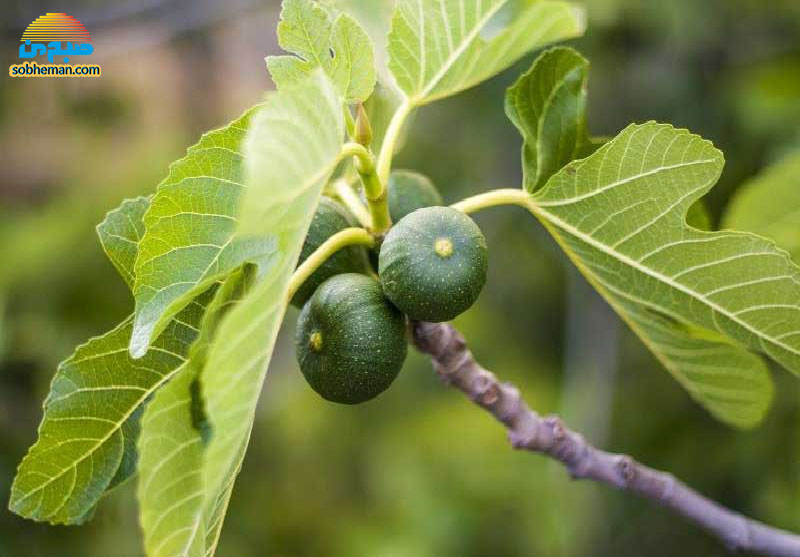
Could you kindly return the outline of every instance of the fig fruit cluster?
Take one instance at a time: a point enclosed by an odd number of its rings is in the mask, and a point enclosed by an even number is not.
[[[448,321],[470,308],[477,299],[486,281],[488,262],[488,251],[484,236],[471,218],[456,209],[441,206],[441,197],[429,179],[416,173],[395,172],[390,179],[387,195],[394,224],[385,237],[376,256],[371,259],[363,247],[350,246],[339,251],[308,278],[291,302],[302,309],[296,329],[296,354],[301,371],[311,387],[326,400],[344,404],[355,404],[372,399],[387,389],[400,372],[407,354],[406,319],[437,322]],[[301,263],[332,235],[355,224],[346,209],[331,199],[324,198],[315,214],[301,254]]]

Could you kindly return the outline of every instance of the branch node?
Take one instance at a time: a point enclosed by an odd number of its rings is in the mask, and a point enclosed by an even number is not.
[[[520,419],[524,417],[523,401],[518,389],[509,383],[502,383],[498,390],[504,394],[504,400],[508,403],[499,407],[497,416],[499,420],[508,426],[513,427]]]
[[[496,403],[499,397],[498,387],[493,377],[485,372],[483,372],[476,375],[472,382],[472,397],[483,406],[490,406]]]
[[[440,381],[445,385],[452,385],[454,381],[452,374],[448,373],[446,369],[440,364],[435,361],[433,366],[436,373]]]
[[[551,432],[553,446],[562,442],[566,436],[566,430],[562,421],[559,417],[550,415],[544,418],[544,423],[547,425]]]
[[[507,436],[508,434],[508,439],[513,449],[518,450],[527,449],[532,440],[527,436],[522,433],[515,430],[509,430]]]
[[[467,346],[466,341],[463,336],[454,330],[452,330],[452,334],[450,342],[452,345],[451,349],[457,351],[466,351]]]
[[[448,361],[448,367],[450,368],[448,372],[452,374],[456,374],[467,369],[472,365],[473,361],[472,355],[467,351],[463,350],[455,353],[454,361]]]
[[[483,396],[482,403],[483,401],[484,406],[489,406],[493,405],[498,401],[499,397],[499,393],[497,385],[493,382],[489,387],[489,388]]]
[[[631,457],[623,455],[618,458],[616,465],[617,472],[625,485],[630,485],[636,477],[636,464]]]

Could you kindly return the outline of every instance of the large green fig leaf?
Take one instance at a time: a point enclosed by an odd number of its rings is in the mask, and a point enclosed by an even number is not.
[[[206,451],[204,473],[207,480],[207,504],[214,505],[238,471],[251,430],[257,402],[277,333],[288,303],[288,285],[297,263],[302,245],[323,188],[342,156],[344,129],[341,97],[324,73],[317,69],[307,81],[273,92],[254,118],[245,146],[247,191],[242,202],[239,237],[269,234],[274,238],[277,249],[269,266],[263,267],[258,281],[240,303],[225,316],[209,352],[201,383],[212,434]]]
[[[11,510],[25,517],[54,523],[77,524],[86,520],[103,493],[126,479],[134,472],[137,459],[136,442],[143,403],[183,365],[188,348],[195,337],[205,301],[201,298],[184,309],[158,338],[148,356],[136,362],[130,358],[127,347],[132,330],[132,318],[127,319],[115,329],[78,347],[73,355],[59,366],[44,406],[44,417],[39,428],[39,439],[20,464],[12,489],[10,505]],[[124,278],[132,276],[135,245],[142,228],[141,218],[147,205],[146,198],[123,203],[121,207],[109,213],[98,229],[102,244]]]
[[[133,357],[141,357],[172,317],[200,293],[246,261],[257,261],[269,256],[274,249],[272,241],[264,237],[235,238],[236,213],[244,186],[241,144],[254,108],[226,127],[205,134],[197,144],[189,148],[186,156],[173,164],[166,179],[160,184],[144,217],[145,232],[139,243],[135,269],[134,295],[136,302],[134,329],[129,343]]]
[[[795,261],[800,261],[800,152],[787,156],[783,159],[740,187],[727,209],[722,222],[723,227],[750,231],[772,239],[781,247],[789,251]]]
[[[140,519],[144,533],[146,553],[150,557],[204,556],[207,550],[206,543],[208,527],[217,519],[213,505],[210,513],[205,511],[205,479],[203,475],[203,450],[209,434],[203,403],[200,393],[200,375],[206,360],[206,356],[221,318],[246,291],[253,275],[252,268],[246,267],[233,272],[217,290],[203,317],[198,337],[190,350],[188,361],[168,384],[158,391],[147,407],[142,420],[142,433],[139,440],[140,468],[138,495],[140,506]],[[227,500],[230,490],[226,490],[216,497]]]
[[[586,87],[589,65],[588,61],[573,49],[565,47],[556,47],[545,52],[536,59],[529,71],[522,75],[512,87],[507,90],[505,101],[506,113],[519,130],[524,139],[522,155],[524,160],[524,187],[530,192],[537,190],[556,172],[568,163],[579,157],[589,140],[586,130]]]
[[[271,76],[279,88],[296,83],[306,78],[317,68],[322,68],[332,80],[346,102],[353,103],[366,100],[371,94],[376,82],[376,74],[372,42],[362,27],[352,18],[344,13],[333,15],[334,9],[322,6],[313,0],[284,0],[278,30],[278,39],[281,47],[297,56],[270,56],[266,60]]]
[[[83,345],[59,367],[44,406],[45,415],[39,429],[39,438],[21,463],[12,488],[10,509],[22,516],[36,520],[67,524],[79,523],[93,507],[118,474],[128,445],[135,440],[125,438],[125,428],[144,402],[179,370],[185,359],[184,355],[196,334],[196,328],[204,308],[201,300],[186,307],[158,338],[147,356],[137,361],[132,360],[127,349],[133,322],[128,319],[112,331]],[[128,434],[138,430],[134,423]],[[125,473],[130,475],[132,468],[128,467]]]
[[[477,84],[501,72],[531,50],[549,43],[582,35],[585,28],[584,12],[575,5],[566,2],[547,0],[398,0],[388,43],[389,67],[399,87],[407,95],[410,106],[418,106],[452,95]]]
[[[800,371],[800,270],[772,242],[745,232],[703,232],[686,225],[687,209],[713,186],[720,174],[724,163],[722,154],[707,140],[667,125],[651,123],[631,126],[586,159],[573,162],[554,175],[540,191],[531,197],[530,210],[541,220],[591,283],[595,285],[652,351],[700,403],[721,420],[742,427],[752,426],[762,418],[771,400],[772,386],[764,365],[752,352],[762,352],[796,373]]]

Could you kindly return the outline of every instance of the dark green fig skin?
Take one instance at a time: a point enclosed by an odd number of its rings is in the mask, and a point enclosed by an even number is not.
[[[461,212],[449,207],[430,207],[417,210],[399,221],[388,233],[381,247],[379,258],[379,273],[384,292],[392,303],[414,320],[436,322],[449,321],[471,307],[478,297],[486,281],[488,266],[488,251],[485,238],[473,220]],[[441,241],[452,253],[441,255],[437,253],[437,245]]]
[[[420,208],[443,205],[442,197],[432,182],[425,176],[418,173],[407,171],[396,171],[391,174],[388,184],[387,192],[390,215],[393,223],[399,222],[404,217]]]
[[[310,276],[296,292],[291,301],[293,306],[302,307],[325,280],[338,274],[354,272],[359,273],[368,273],[368,263],[366,251],[362,246],[349,246],[340,250],[333,255]],[[338,203],[323,196],[312,220],[309,231],[302,248],[298,265],[302,264],[320,245],[333,235],[342,230],[357,225],[349,213]]]
[[[310,386],[326,400],[343,404],[356,404],[372,399],[387,389],[398,375],[407,355],[405,316],[385,298],[377,281],[369,276],[351,273],[338,275],[324,282],[305,305],[298,320],[296,334],[296,355],[302,372]]]

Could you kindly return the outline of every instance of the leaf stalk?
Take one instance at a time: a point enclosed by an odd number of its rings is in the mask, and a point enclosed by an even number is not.
[[[400,105],[395,112],[386,131],[378,158],[377,169],[377,173],[380,180],[383,184],[387,184],[391,171],[392,161],[396,148],[397,142],[399,138],[406,120],[413,109],[413,105],[409,99],[405,99]]]
[[[504,205],[518,205],[529,209],[532,203],[530,194],[522,189],[505,188],[490,191],[470,197],[452,205],[451,207],[466,214],[470,214],[486,208]]]
[[[372,228],[372,218],[368,208],[362,203],[349,181],[343,178],[334,181],[331,186],[333,195],[334,193],[345,206],[355,217],[364,228]]]
[[[287,295],[287,299],[291,300],[304,282],[322,265],[333,255],[342,248],[354,245],[361,245],[372,248],[376,243],[376,239],[364,228],[351,227],[343,230],[330,237],[311,254],[295,271],[290,280]]]

